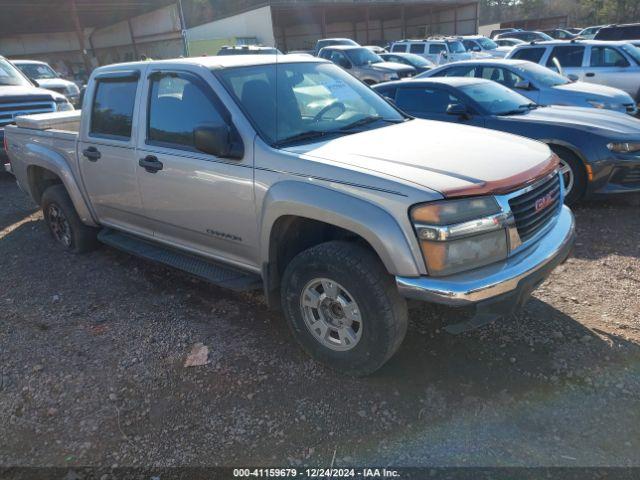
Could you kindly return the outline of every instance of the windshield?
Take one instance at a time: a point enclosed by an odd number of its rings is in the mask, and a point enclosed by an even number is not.
[[[31,83],[10,63],[6,60],[0,57],[0,86],[31,86]]]
[[[419,55],[407,53],[407,54],[402,55],[402,57],[409,61],[413,66],[422,67],[432,66],[433,64],[432,62]]]
[[[451,53],[466,53],[466,50],[461,41],[454,41],[452,42],[447,42]]]
[[[355,66],[361,66],[374,63],[379,63],[384,61],[380,56],[374,53],[370,49],[364,48],[350,49],[344,51],[351,61]]]
[[[543,32],[535,32],[537,35],[543,39],[543,41],[552,41],[555,39],[549,35]]]
[[[622,50],[634,59],[636,63],[640,65],[640,49],[631,44],[626,44],[621,47]]]
[[[488,50],[492,50],[498,48],[498,45],[492,40],[488,38],[484,37],[475,40],[481,45],[483,49]]]
[[[356,122],[371,122],[367,128],[386,126],[389,122],[402,122],[405,117],[377,94],[352,76],[332,63],[288,63],[232,68],[215,71],[229,92],[233,95],[262,137],[273,146],[281,146],[297,136],[302,140],[322,135],[343,135],[354,132],[348,129]]]
[[[516,73],[519,73],[529,77],[532,81],[543,86],[550,87],[568,84],[570,81],[566,78],[551,70],[538,64],[530,62],[516,65],[513,68]]]
[[[531,108],[532,102],[527,98],[514,91],[495,82],[484,82],[473,84],[460,87],[460,90],[480,105],[492,115],[503,115],[507,114],[527,111]]]
[[[51,79],[58,78],[58,75],[52,70],[50,66],[45,64],[40,64],[32,63],[30,64],[18,64],[16,65],[27,77],[38,80],[41,79]]]

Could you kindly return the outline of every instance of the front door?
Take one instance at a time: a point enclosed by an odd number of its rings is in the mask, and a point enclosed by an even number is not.
[[[592,46],[590,50],[590,55],[588,66],[584,69],[580,79],[587,82],[605,85],[621,89],[629,93],[634,97],[638,91],[638,71],[631,67],[630,63],[620,51],[616,48],[608,46]]]
[[[145,89],[147,112],[144,116],[144,129],[139,138],[138,156],[140,161],[137,171],[144,209],[154,226],[154,234],[157,239],[196,253],[235,264],[241,267],[256,267],[257,227],[253,187],[253,146],[245,141],[243,159],[219,158],[196,150],[194,143],[194,129],[200,125],[218,126],[226,123],[233,129],[229,115],[210,84],[197,71],[150,71]]]
[[[395,103],[402,110],[416,117],[431,120],[451,122],[483,127],[484,121],[483,117],[476,114],[467,106],[465,102],[447,89],[436,86],[431,86],[412,87],[401,85],[397,88],[395,95]],[[452,114],[447,112],[450,105],[461,105],[467,107],[468,115]]]
[[[89,122],[84,122],[77,153],[83,182],[88,196],[101,224],[150,235],[142,206],[137,180],[137,158],[135,146],[135,138],[136,126],[133,120],[137,116],[136,95],[139,85],[140,71],[131,71],[97,77],[91,90],[87,93],[93,100],[89,111],[82,114],[91,116]]]

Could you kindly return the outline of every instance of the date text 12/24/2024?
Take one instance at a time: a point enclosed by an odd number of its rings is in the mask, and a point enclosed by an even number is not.
[[[262,478],[300,478],[304,479],[319,478],[396,478],[400,477],[400,473],[396,470],[383,468],[363,468],[359,469],[349,468],[306,468],[302,469],[288,468],[239,468],[233,470],[233,477],[239,479]]]

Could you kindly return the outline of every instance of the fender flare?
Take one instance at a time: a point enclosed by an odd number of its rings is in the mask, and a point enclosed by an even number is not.
[[[58,176],[68,193],[79,217],[83,223],[94,227],[99,225],[94,218],[93,214],[82,193],[75,177],[65,158],[59,153],[44,146],[33,143],[26,144],[26,157],[28,158],[27,175],[30,196],[36,202],[32,184],[32,167],[39,167],[47,170]]]
[[[278,219],[288,216],[295,216],[323,222],[342,228],[360,236],[373,248],[391,275],[420,276],[420,270],[408,241],[401,227],[392,215],[378,206],[359,198],[318,185],[314,185],[297,181],[286,180],[278,183],[271,187],[265,196],[262,209],[263,213],[260,225],[260,258],[267,263],[270,258],[271,236],[273,227]]]

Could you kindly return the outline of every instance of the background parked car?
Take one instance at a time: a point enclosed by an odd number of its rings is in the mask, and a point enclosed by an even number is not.
[[[363,47],[366,48],[375,53],[379,55],[385,53],[387,53],[387,50],[384,48],[380,46],[374,45],[368,45]]]
[[[545,41],[551,41],[555,39],[543,32],[539,31],[516,31],[514,32],[503,33],[497,36],[498,39],[503,38],[514,38],[522,40],[526,42],[530,42],[534,41],[538,42]]]
[[[53,70],[47,63],[34,60],[14,60],[11,62],[23,72],[28,78],[37,83],[40,87],[57,92],[63,95],[76,107],[79,105],[80,89],[74,82],[63,79],[60,74]]]
[[[522,29],[512,28],[500,28],[502,29],[498,29],[492,30],[489,36],[490,38],[495,40],[500,34],[510,32],[522,31]]]
[[[563,73],[581,81],[614,87],[625,91],[634,99],[636,103],[640,102],[640,51],[632,45],[625,42],[606,42],[591,40],[593,41],[551,42],[541,44],[516,46],[506,57],[509,58],[527,60],[555,69],[555,63],[552,59],[556,58],[562,67]]]
[[[458,37],[435,37],[423,40],[404,40],[392,43],[390,53],[411,53],[419,55],[436,64],[441,64],[456,61],[471,59],[472,57],[471,53],[467,52],[464,46]]]
[[[494,40],[497,45],[503,47],[511,47],[522,44],[527,43],[522,40],[513,38],[500,38],[502,39],[498,39]]]
[[[559,105],[601,108],[635,115],[637,111],[636,104],[628,93],[615,88],[583,82],[573,82],[552,70],[537,64],[524,60],[506,60],[485,60],[461,62],[439,67],[420,75],[419,77],[458,77],[463,76],[481,78],[495,81],[513,90],[517,91],[532,101],[542,105]]]
[[[604,25],[600,25],[598,26],[594,26],[588,27],[584,29],[579,33],[579,37],[582,39],[593,39],[598,31],[602,28],[606,26]]]
[[[326,39],[321,39],[316,42],[315,48],[313,52],[314,56],[318,56],[320,52],[324,47],[331,46],[337,46],[341,45],[346,46],[361,46],[353,40],[346,38],[328,38]]]
[[[478,35],[462,36],[462,42],[466,50],[474,54],[478,54],[481,53],[486,54],[490,57],[499,58],[504,58],[511,48],[509,47],[501,47],[492,40],[486,37]]]
[[[618,193],[640,191],[640,122],[626,115],[614,112],[575,107],[541,107],[520,94],[494,82],[473,78],[430,78],[399,82],[391,82],[374,87],[376,91],[393,100],[399,108],[416,117],[471,125],[516,134],[543,141],[561,158],[560,167],[566,191],[566,204],[572,204],[586,196],[602,193]],[[619,151],[626,148],[633,151]]]
[[[578,35],[583,31],[583,28],[569,27],[564,27],[566,28],[564,29],[573,34]]]
[[[594,39],[597,40],[607,40],[611,41],[628,40],[640,40],[640,23],[632,23],[634,24],[612,25],[603,27],[596,32]]]
[[[577,35],[565,29],[555,28],[557,29],[552,29],[542,31],[551,37],[555,39],[562,40],[571,40],[577,37]]]
[[[242,46],[223,46],[217,54],[218,56],[235,55],[265,55],[284,54],[276,48],[272,47],[251,45],[244,45]]]
[[[417,74],[425,72],[435,67],[436,65],[423,57],[415,54],[407,53],[384,53],[379,56],[387,62],[393,62],[399,64],[404,64],[412,67],[416,70]]]
[[[322,48],[318,56],[321,58],[327,59],[346,70],[352,75],[367,84],[371,85],[382,82],[411,77],[417,74],[415,68],[404,64],[399,63],[385,62],[382,58],[365,47],[357,46],[343,46],[339,45]]]

